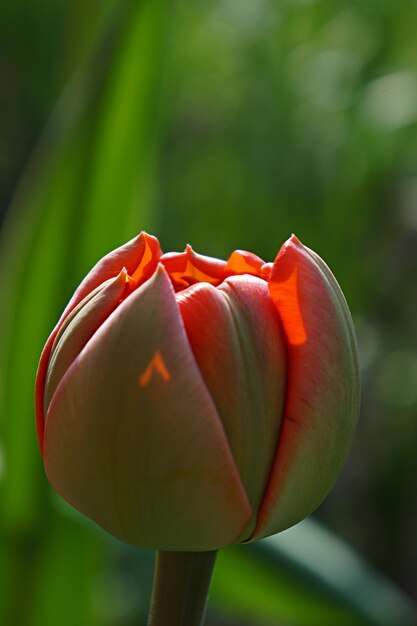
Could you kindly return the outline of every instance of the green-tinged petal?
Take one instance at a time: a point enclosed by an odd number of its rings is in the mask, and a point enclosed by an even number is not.
[[[274,264],[269,282],[271,296],[281,317],[287,342],[288,358],[288,372],[287,395],[283,422],[274,466],[261,510],[258,525],[252,539],[256,539],[282,530],[299,521],[313,511],[325,497],[338,476],[348,453],[357,420],[359,404],[359,388],[357,355],[352,322],[345,300],[335,279],[323,261],[319,261],[293,236],[282,248]]]
[[[43,455],[44,416],[44,390],[51,351],[58,333],[67,318],[78,305],[103,283],[117,276],[125,269],[130,274],[137,285],[142,284],[155,271],[161,252],[158,240],[152,236],[142,232],[135,238],[109,253],[98,262],[81,282],[63,313],[58,323],[47,340],[42,352],[37,371],[35,387],[35,401],[36,425],[40,450]]]
[[[217,288],[207,283],[197,284],[178,294],[177,297],[189,340],[199,367],[221,417],[234,458],[250,501],[255,512],[259,509],[274,458],[285,397],[286,369],[286,356],[280,319],[269,295],[267,283],[259,278],[247,275],[229,278]],[[249,535],[253,528],[245,530]]]
[[[46,378],[44,394],[44,409],[46,414],[51,399],[61,379],[69,367],[96,331],[119,304],[128,290],[127,276],[126,272],[122,272],[115,278],[107,281],[101,285],[77,305],[65,319],[56,337],[51,351]]]
[[[159,259],[162,253],[157,238],[142,231],[139,235],[106,255],[95,265],[83,280],[75,292],[63,314],[62,319],[95,288],[107,280],[116,276],[125,268],[128,273],[140,284],[150,277],[155,270]]]
[[[125,300],[94,335],[66,373],[54,395],[47,415],[45,433],[45,466],[48,477],[58,492],[77,509],[126,542],[143,547],[165,550],[211,550],[232,542],[239,536],[250,520],[252,512],[229,448],[222,424],[193,357],[181,320],[173,289],[164,269],[160,267],[154,276]]]

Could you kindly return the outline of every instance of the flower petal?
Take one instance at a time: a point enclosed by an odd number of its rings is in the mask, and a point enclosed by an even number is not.
[[[203,282],[176,295],[192,349],[201,372],[221,417],[235,461],[253,509],[257,511],[261,502],[274,459],[285,395],[286,371],[286,355],[280,319],[269,295],[267,283],[259,278],[247,275],[229,278],[217,288]]]
[[[134,275],[136,285],[142,284],[154,271],[161,255],[161,251],[158,240],[152,236],[142,232],[135,238],[110,253],[101,259],[86,276],[77,289],[61,316],[56,326],[49,337],[43,349],[37,371],[35,387],[35,401],[36,425],[40,450],[43,454],[44,410],[44,388],[51,351],[58,333],[65,319],[78,304],[100,285],[110,279],[116,277],[125,267],[129,274]]]
[[[324,262],[306,248],[293,236],[282,248],[275,261],[269,283],[271,296],[280,314],[286,336],[288,349],[288,380],[285,412],[274,466],[259,517],[258,525],[251,539],[256,539],[281,531],[299,521],[313,511],[322,501],[337,478],[348,452],[358,416],[359,392],[357,353],[350,313],[338,284]]]
[[[44,405],[46,414],[50,402],[59,383],[66,371],[90,339],[107,318],[118,306],[128,290],[127,274],[124,270],[116,278],[108,280],[93,291],[73,309],[64,321],[55,339],[48,365],[44,395]]]
[[[247,274],[261,276],[261,270],[265,263],[260,257],[250,252],[242,250],[236,250],[230,255],[225,268],[226,275]]]
[[[165,267],[173,284],[175,291],[180,291],[198,282],[206,282],[217,286],[224,279],[224,269],[226,265],[225,261],[211,257],[204,256],[194,252],[191,246],[187,245],[185,251],[182,253],[173,252],[164,254],[159,260]]]
[[[77,509],[126,542],[143,547],[165,550],[211,550],[234,541],[248,524],[252,512],[230,451],[220,419],[197,367],[182,324],[171,283],[164,269],[160,267],[154,276],[125,300],[98,330],[64,376],[52,400],[47,416],[45,434],[45,467],[49,479],[59,493]]]
[[[142,231],[138,236],[106,255],[94,266],[81,283],[75,292],[64,312],[63,317],[88,295],[92,291],[98,286],[107,280],[116,276],[125,268],[128,274],[134,278],[138,286],[150,277],[155,270],[161,255],[161,251],[159,243],[156,237],[149,235]]]

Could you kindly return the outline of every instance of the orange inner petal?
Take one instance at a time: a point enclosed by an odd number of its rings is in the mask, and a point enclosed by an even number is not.
[[[227,262],[195,253],[189,245],[183,253],[168,253],[163,255],[160,259],[168,273],[170,277],[176,292],[186,289],[195,283],[204,282],[216,286],[220,285],[224,279],[230,276],[245,274],[254,275],[267,280],[264,269],[265,265],[264,261],[255,255],[249,252],[238,250],[232,253]]]
[[[307,339],[307,335],[300,307],[298,293],[298,268],[296,265],[293,270],[285,281],[277,282],[272,281],[269,283],[271,295],[279,311],[288,340],[291,345],[303,345]]]
[[[264,264],[264,261],[252,253],[240,250],[237,250],[232,253],[227,262],[226,267],[226,272],[230,272],[232,275],[245,273],[261,277],[261,269]]]
[[[131,275],[131,277],[135,282],[137,287],[138,286],[143,283],[146,279],[150,277],[154,271],[161,255],[161,251],[158,242],[155,238],[143,233],[143,241],[144,249],[140,263]]]
[[[187,288],[191,285],[200,282],[206,282],[216,286],[220,284],[224,278],[224,267],[226,263],[220,260],[196,254],[189,245],[183,253],[168,253],[162,256],[160,260],[164,265],[169,274],[176,292]]]

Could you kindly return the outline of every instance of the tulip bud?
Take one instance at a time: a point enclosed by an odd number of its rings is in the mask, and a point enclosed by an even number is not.
[[[36,384],[36,414],[39,443],[49,481],[66,501],[114,535],[133,545],[161,550],[190,551],[214,550],[231,543],[255,540],[280,531],[300,521],[321,503],[339,474],[350,445],[358,414],[359,388],[356,343],[349,310],[337,282],[322,260],[293,236],[282,247],[273,264],[265,263],[251,252],[235,251],[227,262],[198,255],[188,245],[184,253],[162,254],[157,239],[144,233],[103,258],[81,283],[47,342],[40,360]]]

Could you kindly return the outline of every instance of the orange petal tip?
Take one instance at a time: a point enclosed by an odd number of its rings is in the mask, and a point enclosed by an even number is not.
[[[293,233],[292,232],[291,236],[288,241],[289,242],[293,243],[297,245],[303,245],[299,238]]]

